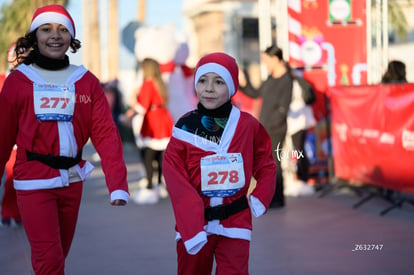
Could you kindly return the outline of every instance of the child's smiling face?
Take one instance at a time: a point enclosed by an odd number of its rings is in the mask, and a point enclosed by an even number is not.
[[[36,31],[37,45],[40,53],[45,56],[54,59],[64,59],[71,42],[71,34],[67,28],[63,25],[56,23],[48,23],[40,26]]]
[[[229,90],[224,79],[217,74],[212,72],[210,72],[205,74],[200,77],[196,84],[196,92],[199,102],[207,109],[215,109],[221,106],[229,100]]]

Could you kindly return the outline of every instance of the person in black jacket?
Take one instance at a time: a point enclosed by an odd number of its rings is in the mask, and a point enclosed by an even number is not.
[[[405,83],[407,82],[406,75],[406,64],[401,61],[397,60],[393,60],[388,63],[388,64],[386,72],[382,75],[381,83],[385,84],[400,83]]]
[[[283,59],[283,51],[277,45],[272,45],[265,50],[261,55],[262,62],[266,65],[267,70],[269,74],[268,78],[256,90],[251,84],[248,75],[241,71],[239,81],[241,91],[245,94],[253,98],[261,97],[263,101],[260,113],[259,119],[269,134],[272,140],[273,154],[277,166],[276,185],[276,190],[270,207],[275,208],[284,207],[285,201],[283,191],[283,179],[281,163],[282,154],[281,154],[287,130],[287,116],[292,95],[293,78],[288,65]]]

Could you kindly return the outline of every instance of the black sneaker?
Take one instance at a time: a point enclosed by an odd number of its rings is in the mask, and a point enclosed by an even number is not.
[[[2,218],[1,221],[1,225],[6,227],[10,227],[11,223],[11,219],[9,218]]]

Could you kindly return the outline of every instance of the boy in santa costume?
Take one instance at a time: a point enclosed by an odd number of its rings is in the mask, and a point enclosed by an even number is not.
[[[69,48],[75,53],[80,47],[80,41],[75,38],[75,25],[70,15],[62,5],[48,5],[38,8],[34,13],[28,33],[17,40],[15,51],[19,65],[6,79],[0,97],[0,131],[3,137],[0,146],[0,168],[3,168],[14,145],[17,144],[16,161],[14,167],[14,184],[22,220],[31,249],[31,259],[35,275],[64,274],[65,259],[69,252],[76,226],[81,199],[83,182],[89,175],[93,168],[92,164],[82,159],[82,148],[90,139],[101,158],[102,165],[112,205],[125,205],[129,198],[126,169],[120,136],[112,117],[104,92],[98,79],[84,67],[72,65],[66,53]]]
[[[181,117],[173,129],[173,134],[165,153],[163,163],[163,171],[175,215],[177,248],[178,274],[211,274],[214,258],[217,266],[216,274],[248,274],[249,251],[252,226],[252,213],[256,218],[266,213],[274,193],[276,168],[272,155],[272,146],[271,141],[264,127],[250,114],[242,112],[231,104],[231,99],[238,87],[238,67],[234,58],[224,53],[217,52],[207,55],[200,59],[195,69],[195,89],[199,102],[197,108]],[[257,185],[249,191],[250,182],[253,176]]]

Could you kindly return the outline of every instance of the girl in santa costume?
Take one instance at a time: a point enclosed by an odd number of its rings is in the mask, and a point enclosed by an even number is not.
[[[216,274],[248,274],[249,251],[252,226],[252,214],[256,217],[263,215],[267,210],[272,198],[275,188],[276,167],[272,155],[272,146],[271,141],[264,127],[250,114],[242,112],[231,104],[231,99],[238,87],[238,66],[231,56],[220,52],[207,55],[200,59],[195,69],[195,89],[199,101],[197,109],[182,116],[173,129],[173,134],[164,156],[163,169],[165,179],[175,215],[176,227],[178,274],[211,274],[214,258],[216,262]],[[249,192],[250,181],[253,176],[257,185]]]
[[[138,92],[137,101],[133,113],[135,115],[132,121],[137,145],[141,150],[146,174],[146,184],[145,188],[139,190],[134,197],[134,201],[139,204],[152,204],[157,203],[160,196],[165,198],[168,194],[162,183],[162,160],[165,148],[166,148],[172,133],[173,121],[171,116],[167,108],[168,96],[167,88],[162,79],[159,63],[155,60],[150,58],[146,58],[141,62],[143,78],[143,82]],[[157,182],[153,183],[154,165],[154,160],[157,164]]]
[[[66,53],[69,48],[75,53],[80,47],[80,41],[75,38],[75,26],[71,17],[64,7],[59,5],[48,5],[38,8],[34,13],[28,33],[17,40],[15,51],[19,65],[6,79],[0,97],[0,131],[3,135],[0,147],[0,167],[4,167],[14,145],[17,144],[16,161],[14,167],[14,186],[16,190],[18,204],[26,234],[31,247],[31,256],[33,269],[36,275],[64,274],[65,259],[69,252],[75,230],[81,198],[83,182],[93,170],[92,164],[82,160],[82,148],[90,139],[100,156],[112,205],[125,205],[129,198],[125,163],[119,133],[112,118],[100,81],[84,67],[70,64]]]

